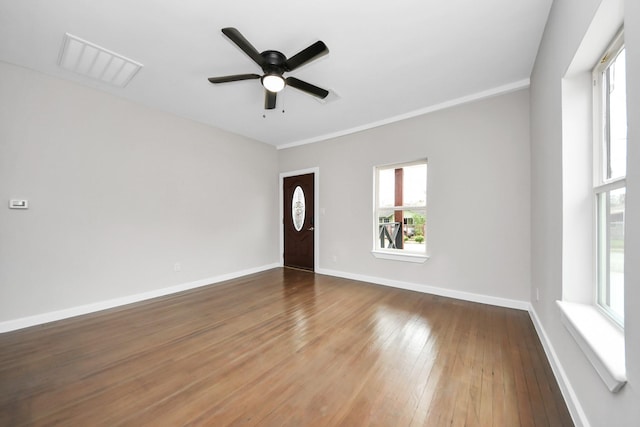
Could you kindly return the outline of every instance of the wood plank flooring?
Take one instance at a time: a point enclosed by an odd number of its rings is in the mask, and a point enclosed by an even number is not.
[[[527,312],[483,305],[287,269],[275,269],[228,282],[115,309],[0,335],[0,426],[66,425],[71,426],[177,426],[181,425],[220,426],[571,426],[572,422]]]

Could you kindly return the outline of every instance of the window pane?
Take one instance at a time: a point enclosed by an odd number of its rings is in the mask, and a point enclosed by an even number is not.
[[[608,94],[608,108],[609,122],[607,139],[609,145],[607,178],[612,179],[624,177],[626,173],[627,120],[626,103],[626,58],[624,48],[606,70],[606,78]]]
[[[378,218],[378,223],[385,223],[394,222],[394,210],[390,209],[380,209],[377,214]]]
[[[394,195],[395,189],[394,185],[395,181],[394,170],[392,169],[382,169],[378,171],[378,207],[394,207]]]
[[[427,187],[426,168],[426,164],[421,164],[412,166],[404,167],[403,188],[403,206],[426,206],[426,193]]]
[[[598,239],[599,243],[598,258],[598,302],[616,318],[619,322],[623,323],[624,313],[624,223],[626,188],[620,188],[599,194],[598,201]]]
[[[403,249],[403,244],[402,225],[400,222],[396,222],[391,219],[390,221],[386,221],[379,224],[377,230],[376,242],[377,248],[384,249]]]
[[[426,211],[422,210],[405,210],[403,213],[404,222],[405,222],[403,230],[404,244],[404,249],[407,251],[417,253],[426,253]]]
[[[295,230],[299,232],[301,231],[304,224],[305,218],[305,213],[306,209],[305,198],[304,192],[301,186],[297,186],[294,191],[291,202],[292,206],[292,219]]]
[[[395,189],[396,169],[402,169],[402,206],[426,206],[426,197],[427,183],[426,164],[419,164],[410,166],[378,170],[378,206],[383,208],[396,206]]]

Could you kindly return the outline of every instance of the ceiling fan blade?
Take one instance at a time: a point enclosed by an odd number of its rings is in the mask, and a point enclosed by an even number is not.
[[[326,45],[321,41],[317,41],[317,42],[304,49],[287,60],[285,64],[287,71],[292,71],[306,63],[323,55],[328,53],[329,51]]]
[[[288,86],[290,86],[322,99],[326,98],[328,96],[329,92],[326,90],[306,82],[298,79],[294,77],[289,77],[285,79]]]
[[[217,77],[212,77],[208,78],[208,81],[215,84],[220,83],[224,83],[237,81],[255,79],[259,79],[261,76],[257,74],[240,74],[236,75],[233,75]]]
[[[265,90],[265,109],[275,109],[276,105],[276,103],[277,93],[268,91],[269,90]]]
[[[261,67],[264,63],[264,59],[261,55],[251,43],[235,28],[232,27],[222,28],[222,32],[242,50],[255,62]]]

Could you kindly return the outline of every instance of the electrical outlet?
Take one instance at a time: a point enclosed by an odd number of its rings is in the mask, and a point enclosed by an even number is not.
[[[535,298],[536,296],[536,301],[539,301],[539,288],[536,288],[536,293]]]
[[[181,270],[181,263],[177,262],[174,265],[174,271],[176,272],[180,272]]]

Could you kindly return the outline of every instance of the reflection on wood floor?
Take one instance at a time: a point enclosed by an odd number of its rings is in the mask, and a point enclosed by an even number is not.
[[[227,282],[115,309],[0,335],[0,426],[47,425],[90,426],[106,425],[157,426],[199,425],[322,426],[548,426],[573,425],[527,312],[461,301],[294,270],[276,269]]]

